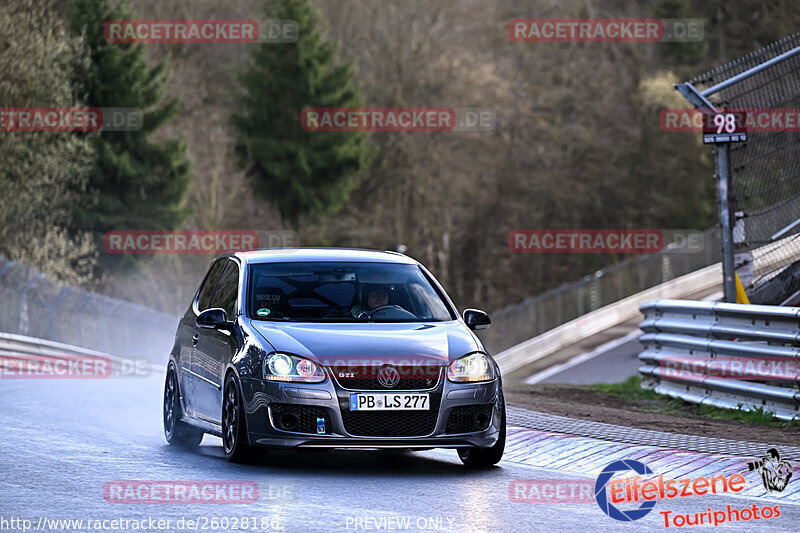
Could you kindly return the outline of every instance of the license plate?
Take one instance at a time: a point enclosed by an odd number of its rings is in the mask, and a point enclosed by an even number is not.
[[[426,393],[360,393],[356,394],[350,394],[350,411],[356,411],[402,410],[429,410],[429,395]]]

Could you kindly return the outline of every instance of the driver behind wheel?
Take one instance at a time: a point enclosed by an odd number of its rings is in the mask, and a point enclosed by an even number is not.
[[[367,313],[382,306],[389,305],[390,294],[388,288],[382,285],[370,285],[365,287],[362,292],[362,303],[356,305],[351,309],[351,313],[354,318],[359,318],[363,313]]]

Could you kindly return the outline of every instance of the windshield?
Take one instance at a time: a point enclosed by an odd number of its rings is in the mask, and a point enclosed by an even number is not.
[[[454,319],[437,291],[417,265],[380,263],[321,262],[304,262],[300,263],[272,263],[254,264],[249,267],[248,313],[251,318],[261,320],[300,321],[364,322],[396,322],[445,321]]]

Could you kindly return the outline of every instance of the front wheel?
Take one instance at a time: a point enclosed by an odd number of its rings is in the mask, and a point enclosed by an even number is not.
[[[249,462],[253,456],[253,451],[248,441],[241,395],[234,375],[230,374],[225,381],[222,418],[223,447],[226,458],[231,462]]]
[[[182,416],[179,385],[174,367],[171,363],[167,373],[165,384],[163,404],[163,426],[166,439],[169,444],[190,448],[198,446],[202,440],[204,432],[198,429],[193,427],[181,420]]]
[[[506,411],[505,404],[503,401],[501,416],[500,434],[497,441],[493,446],[486,448],[472,448],[458,449],[458,455],[463,464],[469,467],[476,468],[488,468],[498,463],[502,458],[504,451],[506,439]]]

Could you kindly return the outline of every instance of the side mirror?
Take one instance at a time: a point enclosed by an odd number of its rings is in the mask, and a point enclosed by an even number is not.
[[[464,321],[469,328],[473,330],[480,330],[489,328],[491,324],[491,320],[488,314],[482,310],[474,309],[464,309],[463,316]]]
[[[225,329],[230,325],[227,321],[226,311],[221,308],[211,308],[203,311],[199,314],[196,320],[196,323],[198,327],[209,329]]]

